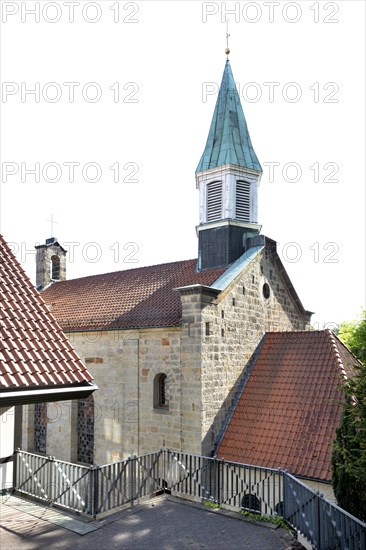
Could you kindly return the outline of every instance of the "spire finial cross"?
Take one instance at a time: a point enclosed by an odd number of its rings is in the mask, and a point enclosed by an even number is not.
[[[225,52],[228,58],[230,52],[229,45],[229,36],[230,38],[229,29],[229,22],[230,20],[228,16],[226,19],[226,47]]]
[[[45,220],[50,222],[51,234],[51,239],[54,235],[53,234],[53,228],[54,224],[58,224],[58,222],[54,221],[53,216],[53,214],[51,214],[51,219],[47,219]]]

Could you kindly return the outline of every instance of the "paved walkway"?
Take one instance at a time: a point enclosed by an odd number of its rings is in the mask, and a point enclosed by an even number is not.
[[[233,514],[220,511],[213,511],[177,498],[163,496],[118,513],[101,520],[86,523],[80,520],[70,520],[70,516],[53,509],[42,507],[13,497],[0,504],[0,550],[20,550],[37,549],[41,550],[60,549],[76,550],[80,549],[97,550],[123,549],[134,550],[194,550],[223,549],[279,550],[292,548],[293,539],[286,530],[269,526],[253,524]]]

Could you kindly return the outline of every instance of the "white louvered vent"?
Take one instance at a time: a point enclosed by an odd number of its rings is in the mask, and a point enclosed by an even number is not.
[[[236,186],[236,219],[244,221],[250,222],[250,183],[245,181],[237,181]]]
[[[222,216],[222,181],[215,181],[217,182],[212,182],[207,185],[207,221],[213,221],[220,220]]]

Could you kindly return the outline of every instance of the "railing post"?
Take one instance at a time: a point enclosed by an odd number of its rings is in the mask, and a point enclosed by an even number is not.
[[[167,485],[166,489],[168,489],[168,484],[166,478],[166,451],[165,449],[161,449],[163,463],[161,472],[162,478],[166,484]],[[165,492],[165,486],[164,488],[164,494]]]
[[[317,515],[316,519],[317,533],[317,550],[322,550],[321,541],[321,528],[320,507],[320,493],[319,491],[315,491],[316,497],[316,515]]]
[[[284,470],[280,473],[282,473],[282,484],[283,502],[283,517],[286,521],[287,519],[287,480],[287,470]]]
[[[134,503],[134,489],[136,482],[135,470],[136,464],[136,455],[133,455],[133,457],[131,457],[130,462],[129,464],[132,469],[130,478],[131,496],[131,506],[133,509]]]
[[[20,448],[18,448],[14,451],[13,458],[13,467],[12,486],[12,493],[14,493],[16,489],[17,484],[18,464],[18,453],[20,452]]]
[[[220,500],[220,477],[218,467],[219,463],[217,459],[217,458],[216,454],[213,458],[214,476],[214,491],[215,499],[219,504]]]
[[[88,476],[89,480],[89,484],[88,482],[89,488],[88,508],[87,511],[88,515],[90,515],[94,516],[94,510],[93,489],[93,474],[94,466],[90,463]]]
[[[47,458],[47,465],[46,467],[48,470],[45,477],[48,481],[48,486],[47,495],[49,503],[50,505],[54,500],[54,496],[56,492],[56,491],[52,484],[53,482],[53,462],[56,458],[50,455]]]
[[[96,464],[93,468],[93,517],[96,518],[96,516],[99,511],[99,472],[100,466]]]
[[[219,494],[220,497],[218,503],[220,506],[225,500],[225,460],[223,459],[218,463],[219,473],[221,470],[221,481],[222,485],[220,495]],[[221,463],[221,468],[220,466]]]
[[[167,456],[165,460],[164,471],[164,478],[167,483],[169,490],[171,490],[171,483],[168,483],[168,478],[170,467],[170,463],[171,459],[170,455],[171,453],[170,449],[167,449]]]
[[[272,495],[271,515],[275,515],[276,514],[275,505],[277,499],[278,503],[282,502],[282,510],[278,509],[277,514],[283,516],[283,489],[282,472],[280,468],[279,469],[278,467],[276,476],[274,478],[274,484],[271,491]],[[276,492],[278,488],[278,496],[276,498]],[[277,486],[278,483],[278,487]]]

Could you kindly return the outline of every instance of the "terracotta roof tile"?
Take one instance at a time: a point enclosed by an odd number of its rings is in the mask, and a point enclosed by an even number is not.
[[[181,321],[181,305],[179,293],[174,288],[196,284],[211,285],[227,268],[208,269],[200,272],[196,271],[197,260],[183,261],[132,269],[55,283],[42,292],[42,296],[65,331],[121,329],[128,329],[179,325]]]
[[[331,481],[331,459],[332,443],[341,415],[343,396],[340,386],[345,375],[352,376],[353,366],[358,362],[347,349],[329,330],[322,331],[271,333],[266,334],[251,374],[217,450],[218,457],[234,461],[255,464],[261,466],[286,469],[295,474],[320,480]]]
[[[1,337],[0,348],[0,389],[31,389],[39,387],[52,387],[62,384],[90,383],[93,379],[65,336],[39,294],[35,289],[15,258],[2,236],[0,236],[0,333]]]

